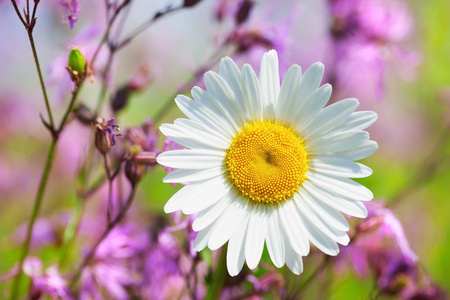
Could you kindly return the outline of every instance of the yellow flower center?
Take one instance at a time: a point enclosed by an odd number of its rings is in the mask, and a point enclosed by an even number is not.
[[[245,196],[256,203],[272,204],[281,203],[294,195],[306,178],[307,166],[308,159],[303,140],[290,129],[275,122],[269,121],[262,121],[248,124],[234,137],[226,156],[228,176],[234,185]]]

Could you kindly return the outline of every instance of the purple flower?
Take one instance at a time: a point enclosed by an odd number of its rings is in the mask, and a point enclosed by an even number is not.
[[[255,292],[263,293],[267,293],[268,291],[272,289],[276,290],[278,295],[283,296],[285,293],[285,281],[282,275],[276,271],[272,271],[263,275],[259,278],[252,275],[247,275],[247,280],[253,284],[253,288]]]
[[[138,230],[136,226],[132,224],[127,224],[115,228],[101,243],[97,249],[95,256],[91,264],[84,269],[81,276],[81,284],[80,299],[103,299],[101,291],[105,290],[109,296],[108,298],[122,300],[131,299],[127,289],[137,284],[140,280],[138,266],[142,265],[141,258],[143,251],[147,248],[148,240],[146,233]]]
[[[332,24],[330,29],[334,56],[334,67],[328,73],[328,80],[337,85],[340,89],[342,96],[351,95],[363,99],[368,96],[380,100],[384,98],[384,85],[386,70],[394,62],[402,62],[400,70],[402,77],[409,80],[414,78],[414,69],[420,62],[419,55],[415,52],[407,51],[400,48],[397,43],[406,38],[412,29],[412,18],[407,9],[406,3],[400,0],[389,1],[385,0],[330,0],[330,9],[332,16]]]
[[[27,257],[24,262],[23,268],[23,272],[31,279],[31,286],[29,292],[29,299],[40,299],[42,295],[48,295],[52,299],[58,299],[69,300],[74,299],[71,295],[70,291],[68,287],[65,279],[63,279],[57,268],[53,266],[47,269],[43,273],[42,263],[39,258],[33,257]]]
[[[114,147],[116,143],[115,138],[118,137],[124,138],[124,135],[116,132],[120,131],[119,126],[115,122],[114,118],[107,120],[98,118],[94,126],[95,136],[95,144],[98,150],[102,153],[106,153]]]
[[[69,25],[70,29],[73,29],[74,24],[78,19],[78,13],[79,13],[81,9],[81,5],[79,4],[78,0],[58,0],[58,3],[65,9],[65,13],[63,17],[63,22],[67,22]]]
[[[142,151],[159,153],[160,152],[156,149],[156,145],[158,141],[158,132],[153,123],[152,119],[148,118],[141,126],[129,128],[126,132],[125,135],[126,140],[129,141],[132,146],[139,146]]]
[[[352,261],[355,271],[361,275],[367,275],[372,270],[375,276],[379,290],[383,293],[391,295],[395,295],[402,299],[417,299],[413,296],[431,290],[432,285],[431,282],[426,282],[420,274],[417,262],[418,258],[410,246],[400,222],[390,210],[385,207],[384,203],[374,200],[365,204],[368,211],[368,217],[358,224],[354,239],[352,243],[342,249],[341,253],[338,258],[348,257]],[[429,280],[426,275],[425,279]]]
[[[38,219],[34,224],[30,243],[33,248],[38,248],[47,245],[53,245],[57,243],[58,239],[55,224],[50,221],[46,219]],[[13,233],[13,238],[17,243],[21,245],[24,241],[27,233],[28,223],[24,223]]]
[[[189,234],[191,232],[192,218],[183,218],[181,214],[173,214],[171,219],[174,224],[163,228],[155,233],[155,237],[146,252],[142,281],[139,285],[138,290],[138,294],[145,299],[161,300],[166,299],[190,299],[194,293],[196,299],[201,299],[205,296],[206,292],[204,284],[204,278],[207,273],[207,268],[206,263],[189,254],[186,246],[191,248],[191,244],[186,245],[185,241],[180,242],[180,240],[174,236],[181,237],[186,237],[188,242],[190,241]]]

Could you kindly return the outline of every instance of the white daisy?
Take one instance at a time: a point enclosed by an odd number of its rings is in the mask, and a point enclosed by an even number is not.
[[[349,179],[369,176],[372,172],[370,168],[354,161],[367,157],[377,150],[377,144],[369,139],[369,134],[363,130],[374,122],[378,116],[373,112],[367,111],[354,112],[359,103],[356,99],[346,99],[324,108],[331,95],[331,85],[320,85],[325,67],[320,63],[314,64],[302,75],[300,66],[294,65],[288,70],[280,87],[277,52],[272,50],[263,55],[259,79],[250,65],[244,65],[241,72],[229,56],[220,61],[220,75],[211,71],[203,75],[207,91],[197,87],[192,88],[193,100],[180,94],[176,99],[177,105],[189,119],[176,119],[173,124],[164,124],[159,128],[167,137],[189,149],[164,152],[156,158],[161,165],[177,169],[163,178],[167,183],[191,182],[171,197],[164,209],[168,213],[180,210],[186,214],[198,213],[193,224],[193,229],[198,232],[193,248],[199,251],[207,246],[212,250],[218,249],[228,241],[227,265],[230,275],[235,276],[240,272],[245,260],[250,269],[254,269],[259,263],[265,244],[275,266],[282,267],[285,263],[293,273],[300,274],[303,270],[302,257],[310,252],[310,241],[327,255],[337,255],[339,251],[338,243],[347,246],[349,225],[342,213],[361,218],[367,217],[367,211],[361,202],[373,199],[372,191]]]

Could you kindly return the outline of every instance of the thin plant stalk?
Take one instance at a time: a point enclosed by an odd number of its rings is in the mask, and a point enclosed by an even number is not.
[[[50,172],[57,142],[57,139],[53,139],[48,152],[47,158],[44,169],[39,186],[38,192],[34,204],[31,216],[28,225],[27,233],[25,241],[20,256],[18,269],[18,273],[13,282],[12,287],[11,299],[17,299],[22,273],[23,264],[26,257],[28,253],[29,246],[32,234],[33,226],[37,217],[42,201],[44,195]]]
[[[225,284],[228,274],[226,264],[227,249],[223,248],[220,257],[218,264],[215,271],[214,272],[212,280],[212,283],[208,290],[205,300],[212,300],[219,299],[221,293]]]
[[[107,214],[107,223],[108,225],[111,221],[111,219],[113,212],[112,193],[113,178],[112,178],[110,169],[108,165],[107,154],[105,154],[107,153],[103,154],[104,161],[104,165],[105,171],[107,177],[108,183],[108,195]]]
[[[34,59],[39,78],[40,83],[42,92],[44,97],[46,107],[48,115],[51,128],[54,128],[54,122],[48,98],[42,74],[38,57],[32,31],[28,29],[28,35],[33,54]]]

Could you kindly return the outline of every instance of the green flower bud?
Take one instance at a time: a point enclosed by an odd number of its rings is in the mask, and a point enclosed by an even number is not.
[[[70,52],[68,62],[68,66],[72,69],[70,70],[75,71],[79,74],[83,74],[86,67],[86,62],[82,54],[79,50],[75,48]]]

